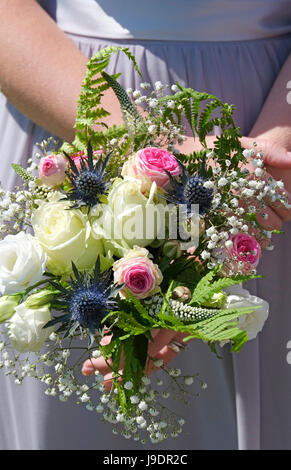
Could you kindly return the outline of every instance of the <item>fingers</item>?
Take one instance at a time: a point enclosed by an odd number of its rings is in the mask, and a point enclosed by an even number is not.
[[[107,373],[111,370],[110,367],[112,367],[112,363],[111,359],[108,359],[106,364],[105,358],[101,357],[99,358],[92,358],[85,361],[82,368],[82,374],[86,376],[94,375],[96,370],[98,370],[101,374],[105,375]],[[112,336],[110,335],[106,335],[101,338],[100,344],[104,346],[110,343]]]
[[[245,137],[242,137],[240,140],[242,145],[244,148],[253,149],[255,152],[262,151],[265,165],[270,167],[279,168],[283,170],[291,170],[291,152],[288,151],[282,146],[273,141],[265,139]],[[256,142],[258,146],[254,147],[254,142]]]
[[[111,372],[104,375],[104,384],[106,391],[109,391],[111,389],[112,385],[112,372]],[[122,381],[121,380],[121,378],[123,371],[121,370],[123,369],[119,370],[120,377],[118,378],[118,382]]]
[[[288,151],[283,147],[275,142],[264,139],[258,139],[246,137],[242,137],[241,142],[243,147],[263,152],[264,163],[269,174],[276,180],[282,180],[284,184],[287,191],[291,192],[291,152]],[[257,146],[258,147],[254,148],[253,143],[257,140]],[[248,166],[249,170],[250,168],[249,164]],[[285,220],[290,220],[289,218]]]
[[[268,231],[277,230],[281,230],[283,222],[281,218],[276,214],[276,212],[269,207],[264,210],[264,214],[266,214],[266,217],[262,216],[264,215],[262,214],[257,213],[256,218],[258,222],[262,228]]]
[[[85,361],[82,368],[82,374],[86,376],[89,376],[94,375],[96,370],[97,370],[103,375],[107,374],[111,369],[112,365],[112,360],[110,359],[107,360],[107,364],[103,357],[97,358],[99,359],[92,358]]]
[[[177,352],[173,351],[168,345],[165,345],[154,357],[155,360],[161,359],[163,361],[163,365],[167,365],[176,357],[177,353]],[[161,368],[156,365],[155,365],[154,361],[149,359],[147,363],[146,370],[146,375],[149,376],[153,374],[153,373]]]
[[[167,365],[177,356],[178,352],[171,349],[170,340],[170,342],[161,349],[154,357],[155,360],[160,359],[163,361],[163,365]],[[158,370],[159,370],[159,367],[155,365],[154,361],[150,360],[149,359],[146,369],[146,375],[150,376],[151,375]],[[172,342],[173,340],[178,342],[179,343],[184,344],[183,342],[183,338],[187,336],[188,336],[188,334],[182,333],[177,333],[171,338]]]
[[[286,209],[279,201],[278,201],[274,203],[270,202],[269,204],[275,214],[279,217],[281,221],[281,226],[283,222],[286,222],[291,220],[291,210]],[[288,199],[290,205],[291,198],[289,194],[288,193]]]
[[[291,170],[290,168],[288,169],[273,167],[266,165],[266,168],[268,172],[276,181],[281,181],[281,179],[284,183],[285,188],[290,194],[291,190]],[[290,159],[291,161],[291,156]]]
[[[162,350],[165,346],[169,344],[176,334],[176,332],[174,331],[164,329],[162,330],[158,330],[158,332],[155,336],[154,338],[154,342],[150,342],[149,344],[148,351],[148,355],[154,357],[155,357],[158,352]]]
[[[268,196],[265,199],[266,205],[267,203],[269,207],[272,211],[271,216],[272,219],[272,213],[276,213],[276,215],[280,218],[281,222],[281,226],[283,222],[285,222],[291,220],[291,210],[286,208],[280,201],[272,202]],[[285,201],[286,197],[290,205],[291,201],[291,195],[288,191],[288,190],[284,188],[285,189],[277,189],[277,190]],[[266,179],[267,179],[271,176],[267,174]]]
[[[291,152],[286,151],[283,147],[274,145],[272,149],[272,151],[266,151],[266,153],[264,156],[264,162],[266,166],[283,170],[291,170]]]
[[[148,376],[160,368],[154,364],[154,360],[160,359],[163,361],[163,365],[167,365],[176,357],[177,353],[169,345],[174,339],[182,344],[185,334],[163,329],[164,330],[156,330],[151,333],[155,341],[149,343],[148,351],[148,355],[154,359],[148,359],[146,369],[145,371]],[[110,359],[106,362],[103,357],[98,358],[92,358],[85,361],[82,370],[83,375],[88,376],[93,375],[97,369],[104,377],[104,383],[106,390],[110,390],[112,383],[112,360]],[[122,376],[123,359],[121,357],[120,368],[120,373]]]

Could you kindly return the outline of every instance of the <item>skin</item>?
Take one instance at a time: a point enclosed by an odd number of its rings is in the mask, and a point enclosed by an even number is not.
[[[33,0],[0,0],[0,16],[1,20],[0,37],[0,78],[1,90],[15,107],[31,120],[51,133],[68,141],[72,141],[74,137],[74,125],[77,101],[80,93],[81,83],[85,74],[87,59],[41,7]],[[113,92],[109,91],[104,98],[103,103],[105,109],[110,109],[116,124],[122,124],[122,116],[118,102]],[[113,118],[106,120],[109,125],[113,124]]]
[[[48,131],[68,141],[72,141],[74,137],[74,124],[76,107],[87,59],[57,26],[41,7],[33,0],[0,0],[0,16],[1,20],[0,37],[0,79],[1,89],[11,103],[31,120]],[[268,172],[277,179],[282,179],[287,189],[291,192],[291,109],[286,99],[287,93],[286,86],[291,77],[291,56],[289,56],[272,88],[249,136],[242,138],[242,145],[247,148],[252,148],[254,139],[263,151]],[[164,330],[155,332],[154,342],[149,345],[149,356],[162,359],[166,365],[177,355],[167,346],[172,339],[182,342],[183,335]],[[281,228],[283,222],[291,220],[291,211],[287,211],[277,206],[270,206],[268,210],[269,217],[267,221],[259,220],[267,228]],[[107,125],[123,123],[119,104],[112,91],[108,91],[103,99],[103,106],[111,111],[111,116],[107,118]],[[103,358],[84,362],[83,371],[84,375],[91,375],[97,369],[104,374],[106,386],[110,388],[110,371]],[[193,151],[193,139],[189,138],[181,148],[182,152]],[[150,361],[147,367],[148,376],[157,369]],[[214,137],[208,137],[209,149]],[[194,148],[199,149],[199,144],[194,141]],[[14,39],[17,31],[17,40]]]

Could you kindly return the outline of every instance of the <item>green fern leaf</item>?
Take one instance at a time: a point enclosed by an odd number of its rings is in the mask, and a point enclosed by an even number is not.
[[[238,275],[234,277],[223,277],[213,282],[211,282],[221,267],[222,266],[218,266],[215,270],[210,271],[207,275],[203,277],[197,285],[193,293],[192,298],[189,305],[196,304],[202,305],[206,302],[210,300],[213,294],[220,292],[224,289],[233,285],[240,284],[249,280],[263,277],[259,275]]]
[[[101,119],[111,114],[102,107],[101,100],[103,94],[110,86],[102,73],[109,63],[110,56],[115,53],[122,52],[126,54],[128,58],[132,61],[135,69],[140,74],[136,61],[134,57],[127,48],[113,46],[102,49],[95,54],[88,63],[85,77],[83,81],[76,114],[75,127],[77,129],[76,136],[73,145],[79,150],[83,150],[89,140],[93,146],[100,145],[100,133],[96,133],[92,126],[99,125],[105,126]],[[115,84],[116,79],[120,74],[116,74],[111,76],[110,80]],[[101,76],[97,76],[99,73]]]

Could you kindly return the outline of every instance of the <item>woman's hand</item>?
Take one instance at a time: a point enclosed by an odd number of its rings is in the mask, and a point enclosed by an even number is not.
[[[264,139],[257,138],[243,137],[241,140],[243,147],[252,149],[255,141],[257,144],[257,149],[262,151],[264,156],[264,162],[269,175],[273,177],[274,179],[283,181],[285,186],[285,192],[287,193],[289,204],[291,204],[291,152],[288,152],[286,149],[275,142]],[[268,215],[268,219],[263,219],[261,215],[257,216],[258,221],[262,226],[268,230],[277,229],[281,229],[283,223],[291,220],[291,209],[288,210],[284,208],[278,203],[269,202],[269,208],[265,211]],[[251,172],[253,169],[251,165],[248,166]]]
[[[148,359],[145,373],[149,376],[160,368],[155,365],[153,360],[161,359],[163,361],[163,365],[167,365],[176,357],[178,350],[171,345],[171,342],[175,341],[178,343],[183,344],[183,338],[188,335],[181,333],[177,333],[170,330],[162,329],[164,330],[155,330],[151,333],[155,341],[149,342],[148,351],[148,355],[150,359]],[[104,377],[104,383],[107,390],[111,389],[112,381],[112,373],[110,368],[106,363],[103,357],[99,357],[101,358],[88,360],[83,364],[82,373],[86,376],[94,375],[95,371],[98,370]],[[102,345],[110,343],[111,336],[105,336],[101,341]],[[121,357],[120,372],[122,376],[123,361]],[[112,365],[112,364],[109,360],[109,364]]]
[[[291,152],[288,152],[286,149],[275,142],[266,139],[247,137],[242,137],[241,141],[243,148],[253,149],[253,143],[256,142],[258,151],[262,150],[268,174],[277,180],[281,180],[284,182],[290,205],[291,203]],[[280,230],[283,223],[291,220],[291,210],[287,210],[277,203],[266,202],[269,204],[268,208],[264,211],[269,216],[266,220],[259,214],[257,215],[257,219],[261,226],[267,230]],[[189,137],[179,149],[182,152],[188,153],[202,149],[201,143],[199,141]],[[208,136],[206,139],[207,147],[211,149],[214,147],[215,136]],[[251,172],[254,171],[254,167],[249,163],[247,167]]]

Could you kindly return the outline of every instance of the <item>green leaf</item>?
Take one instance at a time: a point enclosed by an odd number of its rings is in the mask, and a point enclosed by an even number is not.
[[[126,414],[127,408],[127,400],[125,390],[117,381],[115,384],[116,385],[118,390],[118,394],[119,402],[123,412],[123,414]]]
[[[148,347],[148,340],[146,336],[144,335],[138,335],[140,336],[135,336],[133,339],[133,346],[135,350],[136,356],[140,364],[141,369],[144,370],[146,364]]]
[[[146,357],[144,357],[145,349],[145,343],[146,338],[142,340],[142,336],[139,338],[138,336],[136,339],[130,338],[122,343],[123,347],[124,366],[123,369],[123,382],[132,381],[134,386],[132,391],[137,391],[141,384],[141,379],[143,375]],[[138,347],[137,345],[137,341],[141,341]]]
[[[133,335],[138,335],[142,333],[143,333],[149,329],[149,326],[145,326],[141,324],[131,315],[122,311],[119,311],[117,317],[118,315],[118,320],[117,324],[119,328],[126,332],[130,332],[132,336]]]
[[[110,114],[109,110],[104,109],[101,102],[104,92],[112,85],[116,86],[116,79],[121,74],[116,74],[110,76],[103,71],[108,66],[111,55],[122,52],[132,61],[135,69],[140,74],[135,58],[127,48],[112,46],[103,49],[95,54],[88,63],[85,77],[82,83],[80,96],[78,101],[75,124],[77,130],[75,139],[73,145],[79,150],[86,150],[86,145],[90,139],[93,146],[102,145],[102,141],[103,137],[93,128],[97,125],[105,126],[101,119]]]
[[[151,316],[149,315],[147,310],[144,306],[140,301],[140,300],[133,296],[133,294],[127,289],[126,288],[127,296],[126,302],[129,302],[133,304],[136,310],[139,314],[142,319],[146,320],[146,325],[152,324],[153,320]]]
[[[234,277],[225,277],[219,278],[215,281],[211,282],[221,267],[219,266],[210,272],[200,280],[195,289],[191,300],[189,304],[191,305],[195,303],[201,305],[211,299],[214,294],[223,290],[224,289],[233,285],[240,284],[249,280],[263,277],[259,275],[238,275]]]

